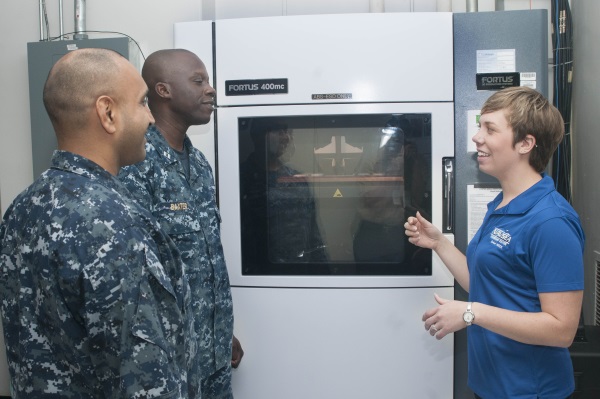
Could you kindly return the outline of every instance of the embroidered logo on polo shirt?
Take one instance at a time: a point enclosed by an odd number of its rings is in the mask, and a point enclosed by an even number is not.
[[[492,232],[490,236],[490,237],[492,241],[491,243],[501,249],[507,246],[510,242],[512,237],[511,237],[510,233],[507,232],[501,229],[496,227]]]

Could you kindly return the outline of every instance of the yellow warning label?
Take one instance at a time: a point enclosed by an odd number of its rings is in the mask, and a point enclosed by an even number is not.
[[[338,189],[337,188],[333,196],[334,197],[343,197],[343,196],[340,190]]]

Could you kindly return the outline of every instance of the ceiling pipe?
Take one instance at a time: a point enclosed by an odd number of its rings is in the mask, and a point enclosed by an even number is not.
[[[86,30],[86,0],[75,0],[74,6],[75,22],[75,33],[73,38],[77,40],[80,39],[87,39],[88,35],[84,33]]]
[[[39,12],[40,32],[40,41],[42,41],[45,39],[44,34],[44,0],[39,0]]]
[[[469,12],[477,12],[478,10],[478,0],[466,0],[466,11]]]
[[[64,40],[64,32],[63,13],[63,0],[59,0],[59,30],[60,28],[59,35],[59,40]]]

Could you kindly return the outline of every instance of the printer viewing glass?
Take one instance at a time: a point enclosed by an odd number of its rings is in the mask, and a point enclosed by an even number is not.
[[[242,275],[431,275],[432,251],[410,245],[405,237],[403,224],[407,216],[420,212],[428,217],[431,213],[431,114],[388,114],[267,117],[240,118],[238,122],[242,259]]]

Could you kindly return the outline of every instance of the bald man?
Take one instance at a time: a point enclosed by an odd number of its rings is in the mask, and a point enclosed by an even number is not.
[[[195,331],[199,334],[198,353],[193,365],[190,381],[193,392],[204,399],[231,398],[231,367],[237,367],[243,355],[240,343],[233,335],[233,308],[229,280],[223,254],[220,235],[220,215],[217,207],[212,170],[204,155],[192,145],[187,133],[189,126],[209,123],[214,107],[215,90],[211,87],[205,65],[196,55],[186,50],[176,49],[157,51],[149,56],[143,66],[142,75],[149,88],[149,106],[157,122],[147,130],[146,161],[122,170],[120,177],[137,199],[140,204],[151,211],[180,249],[189,275],[195,319]]]
[[[143,160],[145,155],[145,131],[154,121],[146,103],[147,87],[137,70],[120,54],[104,49],[80,49],[67,54],[58,61],[50,72],[44,88],[43,99],[57,136],[58,149],[53,155],[50,169],[45,172],[10,205],[0,226],[0,301],[13,398],[188,398],[187,361],[195,356],[192,325],[188,286],[179,252],[151,215],[137,204],[115,176],[121,167]]]

